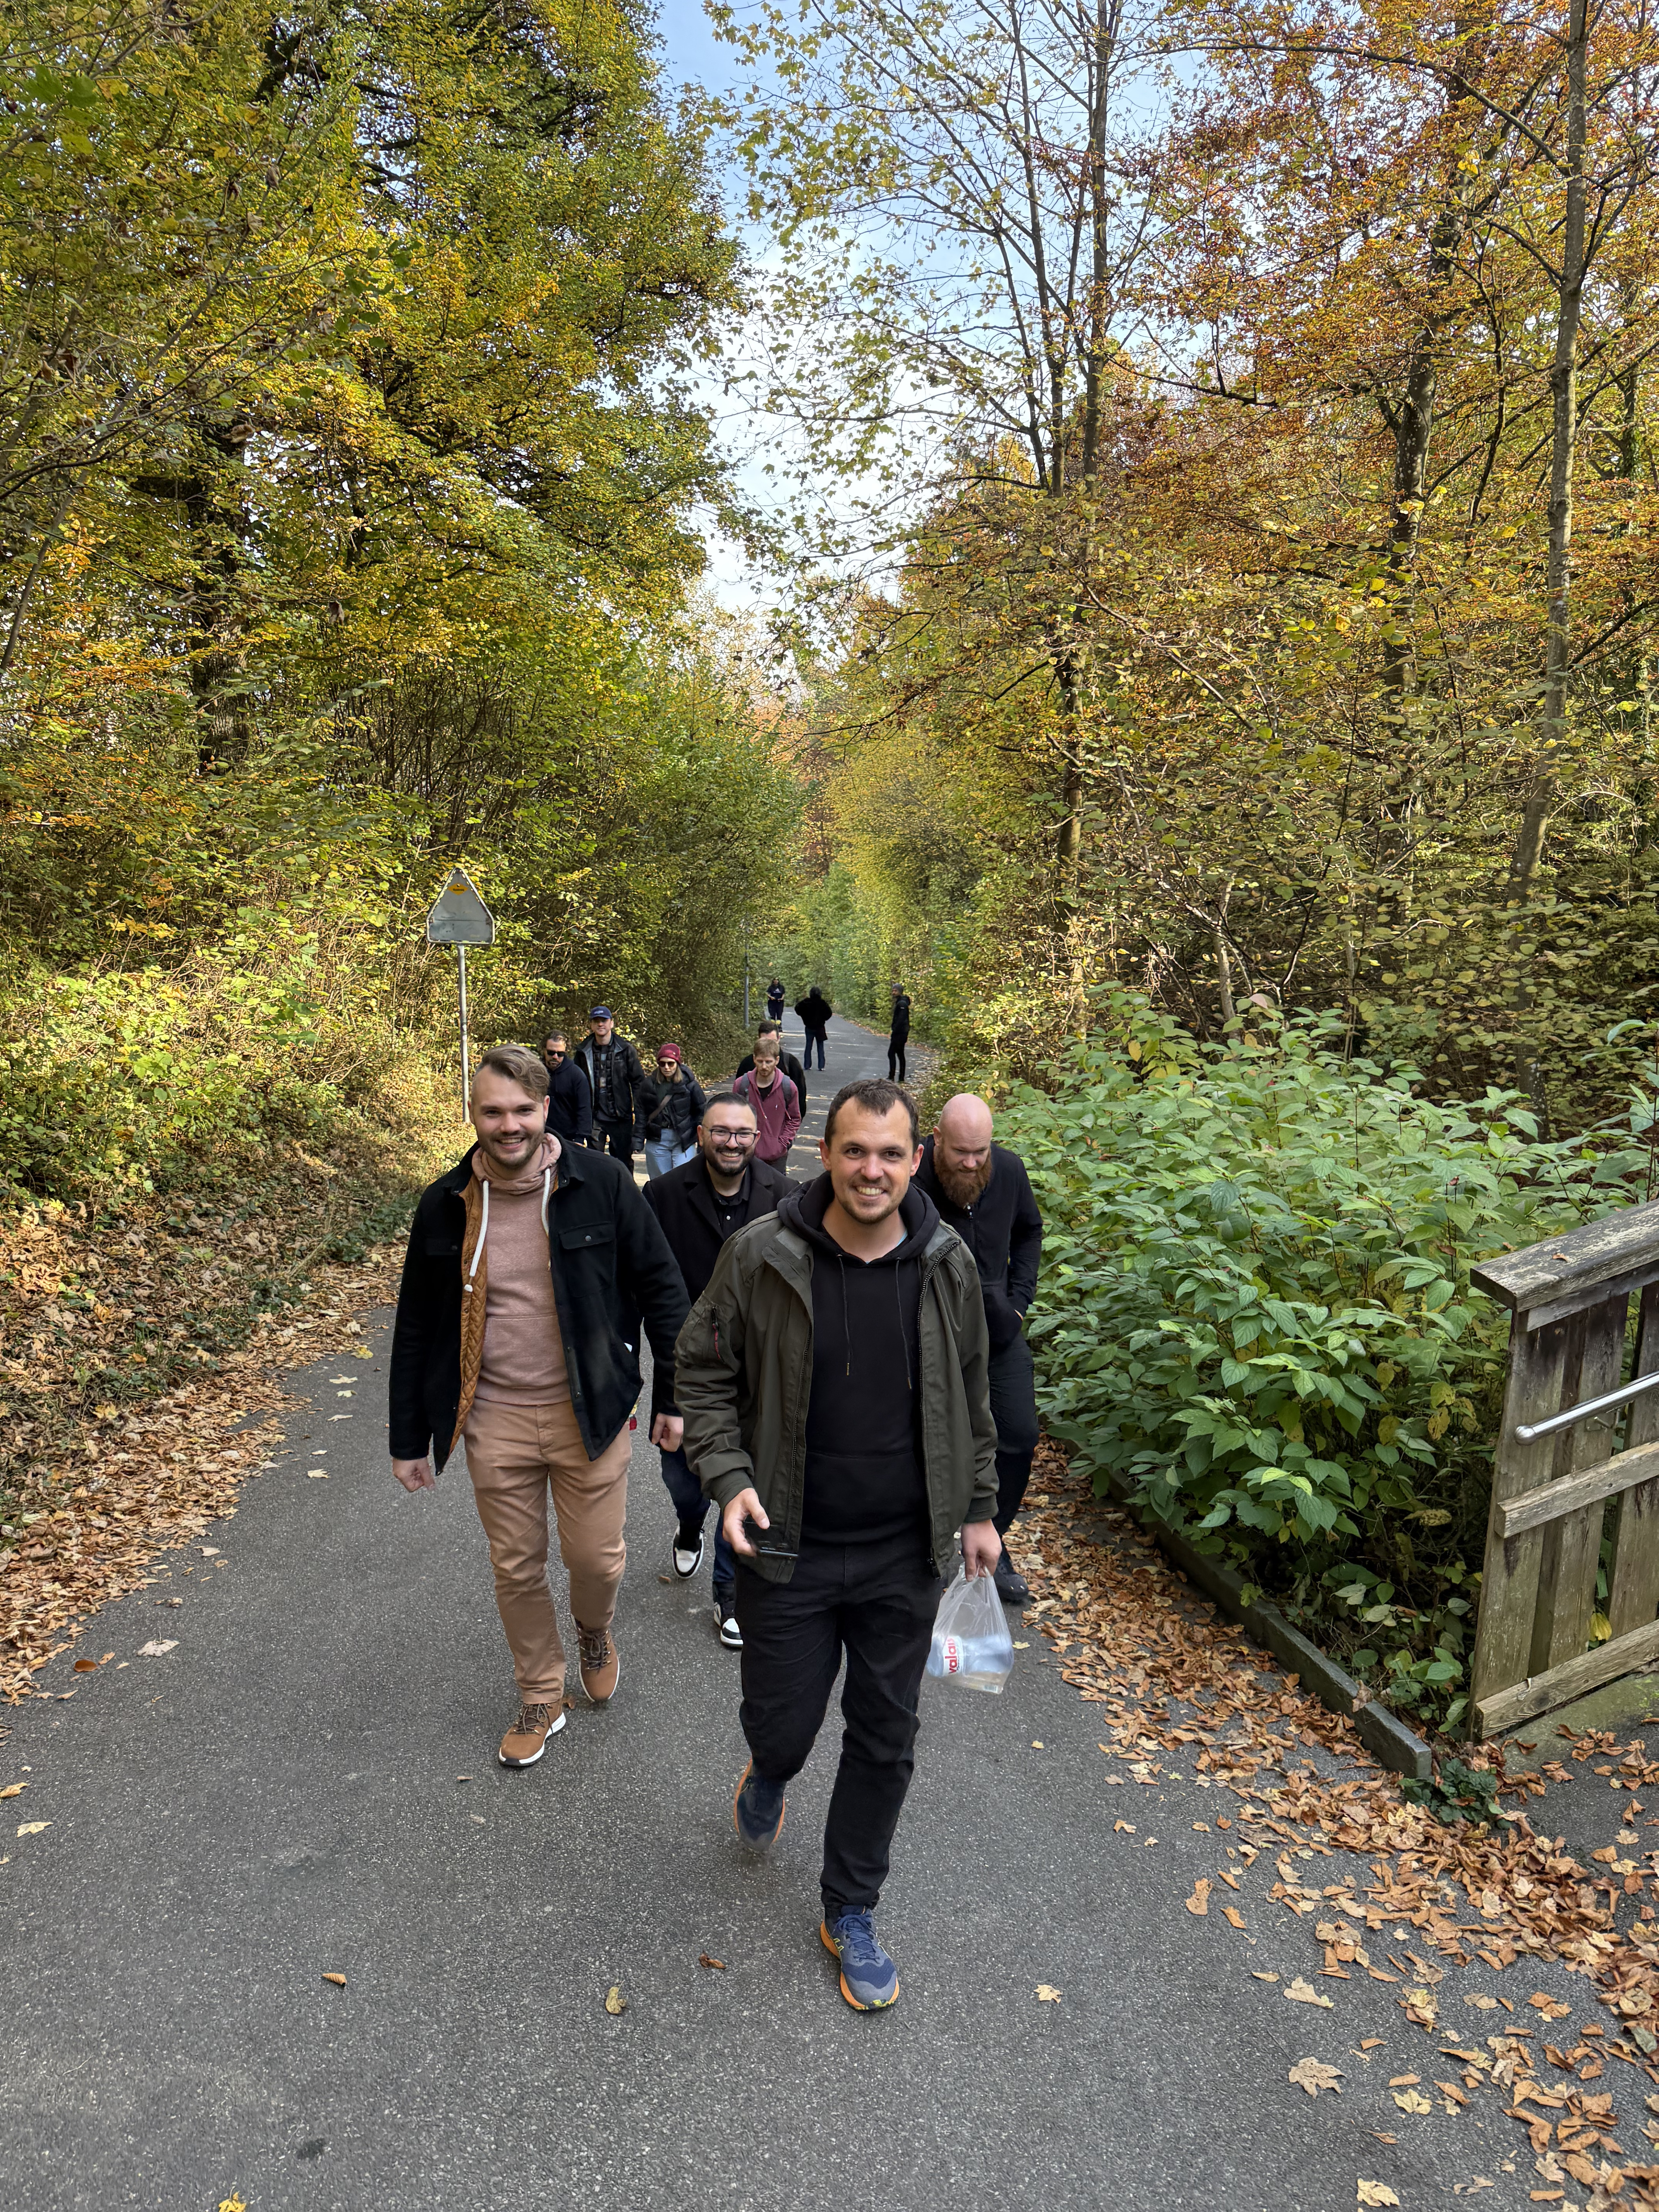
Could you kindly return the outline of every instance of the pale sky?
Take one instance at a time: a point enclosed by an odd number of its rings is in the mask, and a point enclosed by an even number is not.
[[[667,81],[673,89],[692,82],[719,91],[750,80],[738,75],[740,66],[733,50],[715,39],[699,0],[665,0],[657,15]],[[705,587],[728,610],[747,611],[774,605],[778,595],[775,581],[751,570],[741,550],[710,529],[706,532],[710,562],[703,580]],[[757,467],[738,471],[741,486],[757,502],[769,498],[767,482]],[[738,418],[730,421],[730,444],[740,450],[752,434],[752,427]],[[741,185],[734,181],[728,192],[728,212],[735,217]],[[718,390],[710,392],[718,420],[728,403]],[[752,238],[748,241],[752,252],[763,252],[765,240]]]

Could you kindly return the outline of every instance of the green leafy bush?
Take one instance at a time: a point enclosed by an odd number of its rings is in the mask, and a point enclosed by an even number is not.
[[[0,986],[4,1042],[0,1043],[0,1150],[7,1181],[17,1193],[71,1200],[90,1194],[155,1188],[208,1158],[258,1164],[273,1139],[322,1140],[354,1108],[368,1104],[369,1121],[395,1126],[429,1117],[431,1080],[415,1040],[398,1037],[352,969],[349,944],[274,920],[243,928],[173,966],[65,973],[25,966]]]
[[[1417,1097],[1410,1077],[1341,1058],[1340,1028],[1310,1020],[1206,1047],[1133,995],[1112,994],[1100,1032],[1070,1049],[1048,1093],[1022,1086],[1009,1102],[1001,1133],[1026,1158],[1047,1222],[1043,1277],[1030,1324],[1047,1423],[1103,1489],[1108,1474],[1122,1478],[1152,1511],[1233,1560],[1400,1704],[1457,1718],[1487,1508],[1490,1453],[1501,1394],[1508,1316],[1469,1286],[1469,1267],[1484,1256],[1537,1241],[1625,1199],[1648,1153],[1539,1142],[1533,1118],[1513,1093],[1449,1106]]]

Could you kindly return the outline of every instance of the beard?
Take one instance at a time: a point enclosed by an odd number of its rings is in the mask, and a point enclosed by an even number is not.
[[[981,1168],[971,1170],[948,1168],[939,1158],[936,1147],[933,1164],[935,1174],[942,1189],[953,1205],[964,1210],[972,1206],[985,1190],[991,1177],[993,1163],[988,1154]]]

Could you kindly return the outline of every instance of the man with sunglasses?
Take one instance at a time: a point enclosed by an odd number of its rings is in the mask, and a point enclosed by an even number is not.
[[[690,1299],[696,1300],[707,1286],[725,1243],[738,1228],[775,1210],[791,1187],[785,1175],[756,1157],[757,1123],[753,1108],[743,1099],[730,1094],[719,1096],[704,1104],[692,1160],[645,1184],[643,1195],[679,1266]],[[686,1582],[697,1572],[705,1554],[704,1522],[709,1501],[678,1445],[661,1450],[662,1474],[680,1520],[672,1548],[673,1572]],[[742,1638],[735,1613],[735,1567],[732,1551],[717,1516],[713,1571],[716,1624],[720,1643],[729,1650],[742,1650]]]
[[[546,1127],[562,1140],[586,1146],[592,1129],[592,1089],[580,1069],[570,1059],[566,1036],[560,1031],[545,1035],[541,1053],[550,1077]]]

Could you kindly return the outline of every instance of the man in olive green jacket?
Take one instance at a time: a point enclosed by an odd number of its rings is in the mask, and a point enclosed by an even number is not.
[[[823,1941],[840,1959],[842,1994],[861,2010],[893,2002],[897,1973],[871,1924],[913,1766],[919,1691],[942,1582],[961,1556],[969,1575],[992,1572],[997,1561],[995,1432],[988,1402],[988,1339],[978,1273],[971,1255],[912,1179],[920,1157],[913,1101],[897,1084],[871,1079],[848,1086],[832,1102],[820,1151],[826,1173],[731,1237],[676,1344],[676,1395],[685,1420],[684,1449],[706,1492],[718,1501],[737,1563],[736,1613],[744,1636],[742,1723],[752,1754],[734,1799],[734,1824],[743,1841],[764,1848],[782,1827],[785,1785],[805,1764],[845,1653],[844,1747],[824,1835]]]

